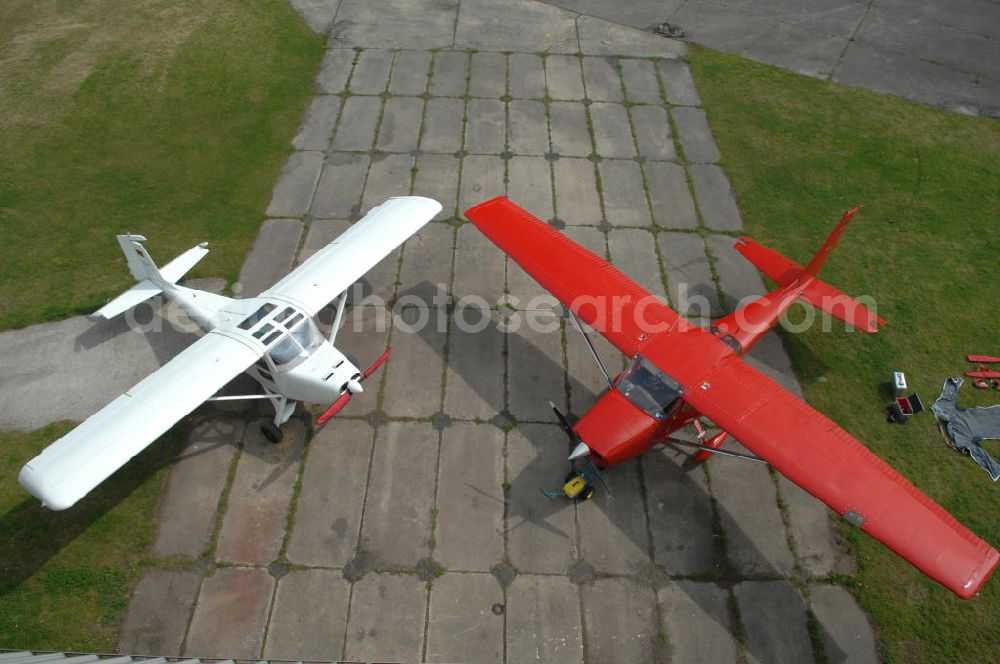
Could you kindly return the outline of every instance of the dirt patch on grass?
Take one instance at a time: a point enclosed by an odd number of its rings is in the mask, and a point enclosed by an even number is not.
[[[0,53],[0,128],[21,125],[41,126],[57,120],[75,94],[96,69],[115,58],[128,57],[151,87],[158,88],[163,85],[178,50],[209,18],[222,10],[213,2],[173,2],[166,0],[96,0],[84,3],[68,3],[55,0],[5,2],[0,13]]]

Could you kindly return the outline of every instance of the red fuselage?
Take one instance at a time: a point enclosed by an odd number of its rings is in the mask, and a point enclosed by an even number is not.
[[[697,413],[690,408],[682,406],[664,419],[658,419],[648,414],[630,401],[617,389],[611,389],[598,400],[577,422],[573,429],[590,448],[593,461],[600,467],[610,467],[642,454],[696,417]]]
[[[640,455],[699,417],[699,413],[681,399],[657,412],[645,409],[622,393],[622,380],[628,376],[630,370],[616,376],[612,387],[581,417],[573,428],[590,449],[593,461],[600,467],[608,468]],[[776,290],[748,304],[736,312],[716,322],[712,327],[713,339],[702,336],[701,353],[677,358],[677,350],[688,345],[676,343],[677,335],[684,335],[683,328],[693,325],[685,320],[678,327],[649,341],[641,353],[651,359],[653,364],[666,368],[679,361],[696,363],[708,369],[732,354],[743,355],[759,341],[773,326],[811,281],[807,279]],[[695,460],[702,461],[708,457],[702,452]]]

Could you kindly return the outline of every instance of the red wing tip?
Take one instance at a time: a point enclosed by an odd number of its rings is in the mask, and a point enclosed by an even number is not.
[[[990,577],[1000,561],[1000,553],[995,549],[991,547],[981,563],[968,578],[962,588],[955,593],[963,599],[969,599],[978,594],[987,581]]]
[[[465,210],[463,214],[468,218],[471,219],[475,212],[480,209],[486,208],[501,202],[513,203],[506,196],[500,195],[482,202]]]

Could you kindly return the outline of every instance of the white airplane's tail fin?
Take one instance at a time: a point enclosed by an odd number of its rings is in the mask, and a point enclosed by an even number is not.
[[[173,289],[175,283],[208,253],[207,243],[203,243],[188,250],[160,269],[156,265],[142,243],[147,239],[140,235],[118,235],[117,239],[127,259],[129,270],[139,283],[109,302],[91,316],[108,319],[126,311],[163,291]]]
[[[117,240],[126,258],[130,272],[137,281],[141,282],[148,280],[164,290],[169,288],[170,283],[165,280],[145,248],[141,243],[147,239],[140,235],[118,235]]]

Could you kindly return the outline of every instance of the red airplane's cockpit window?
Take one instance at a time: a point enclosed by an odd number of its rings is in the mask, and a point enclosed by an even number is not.
[[[629,400],[648,414],[658,419],[664,419],[681,396],[682,388],[675,380],[641,355],[635,355],[629,368],[617,383],[616,388]]]
[[[241,322],[238,326],[241,329],[248,330],[268,315],[272,311],[276,308],[276,305],[269,303],[263,305],[256,311]]]

